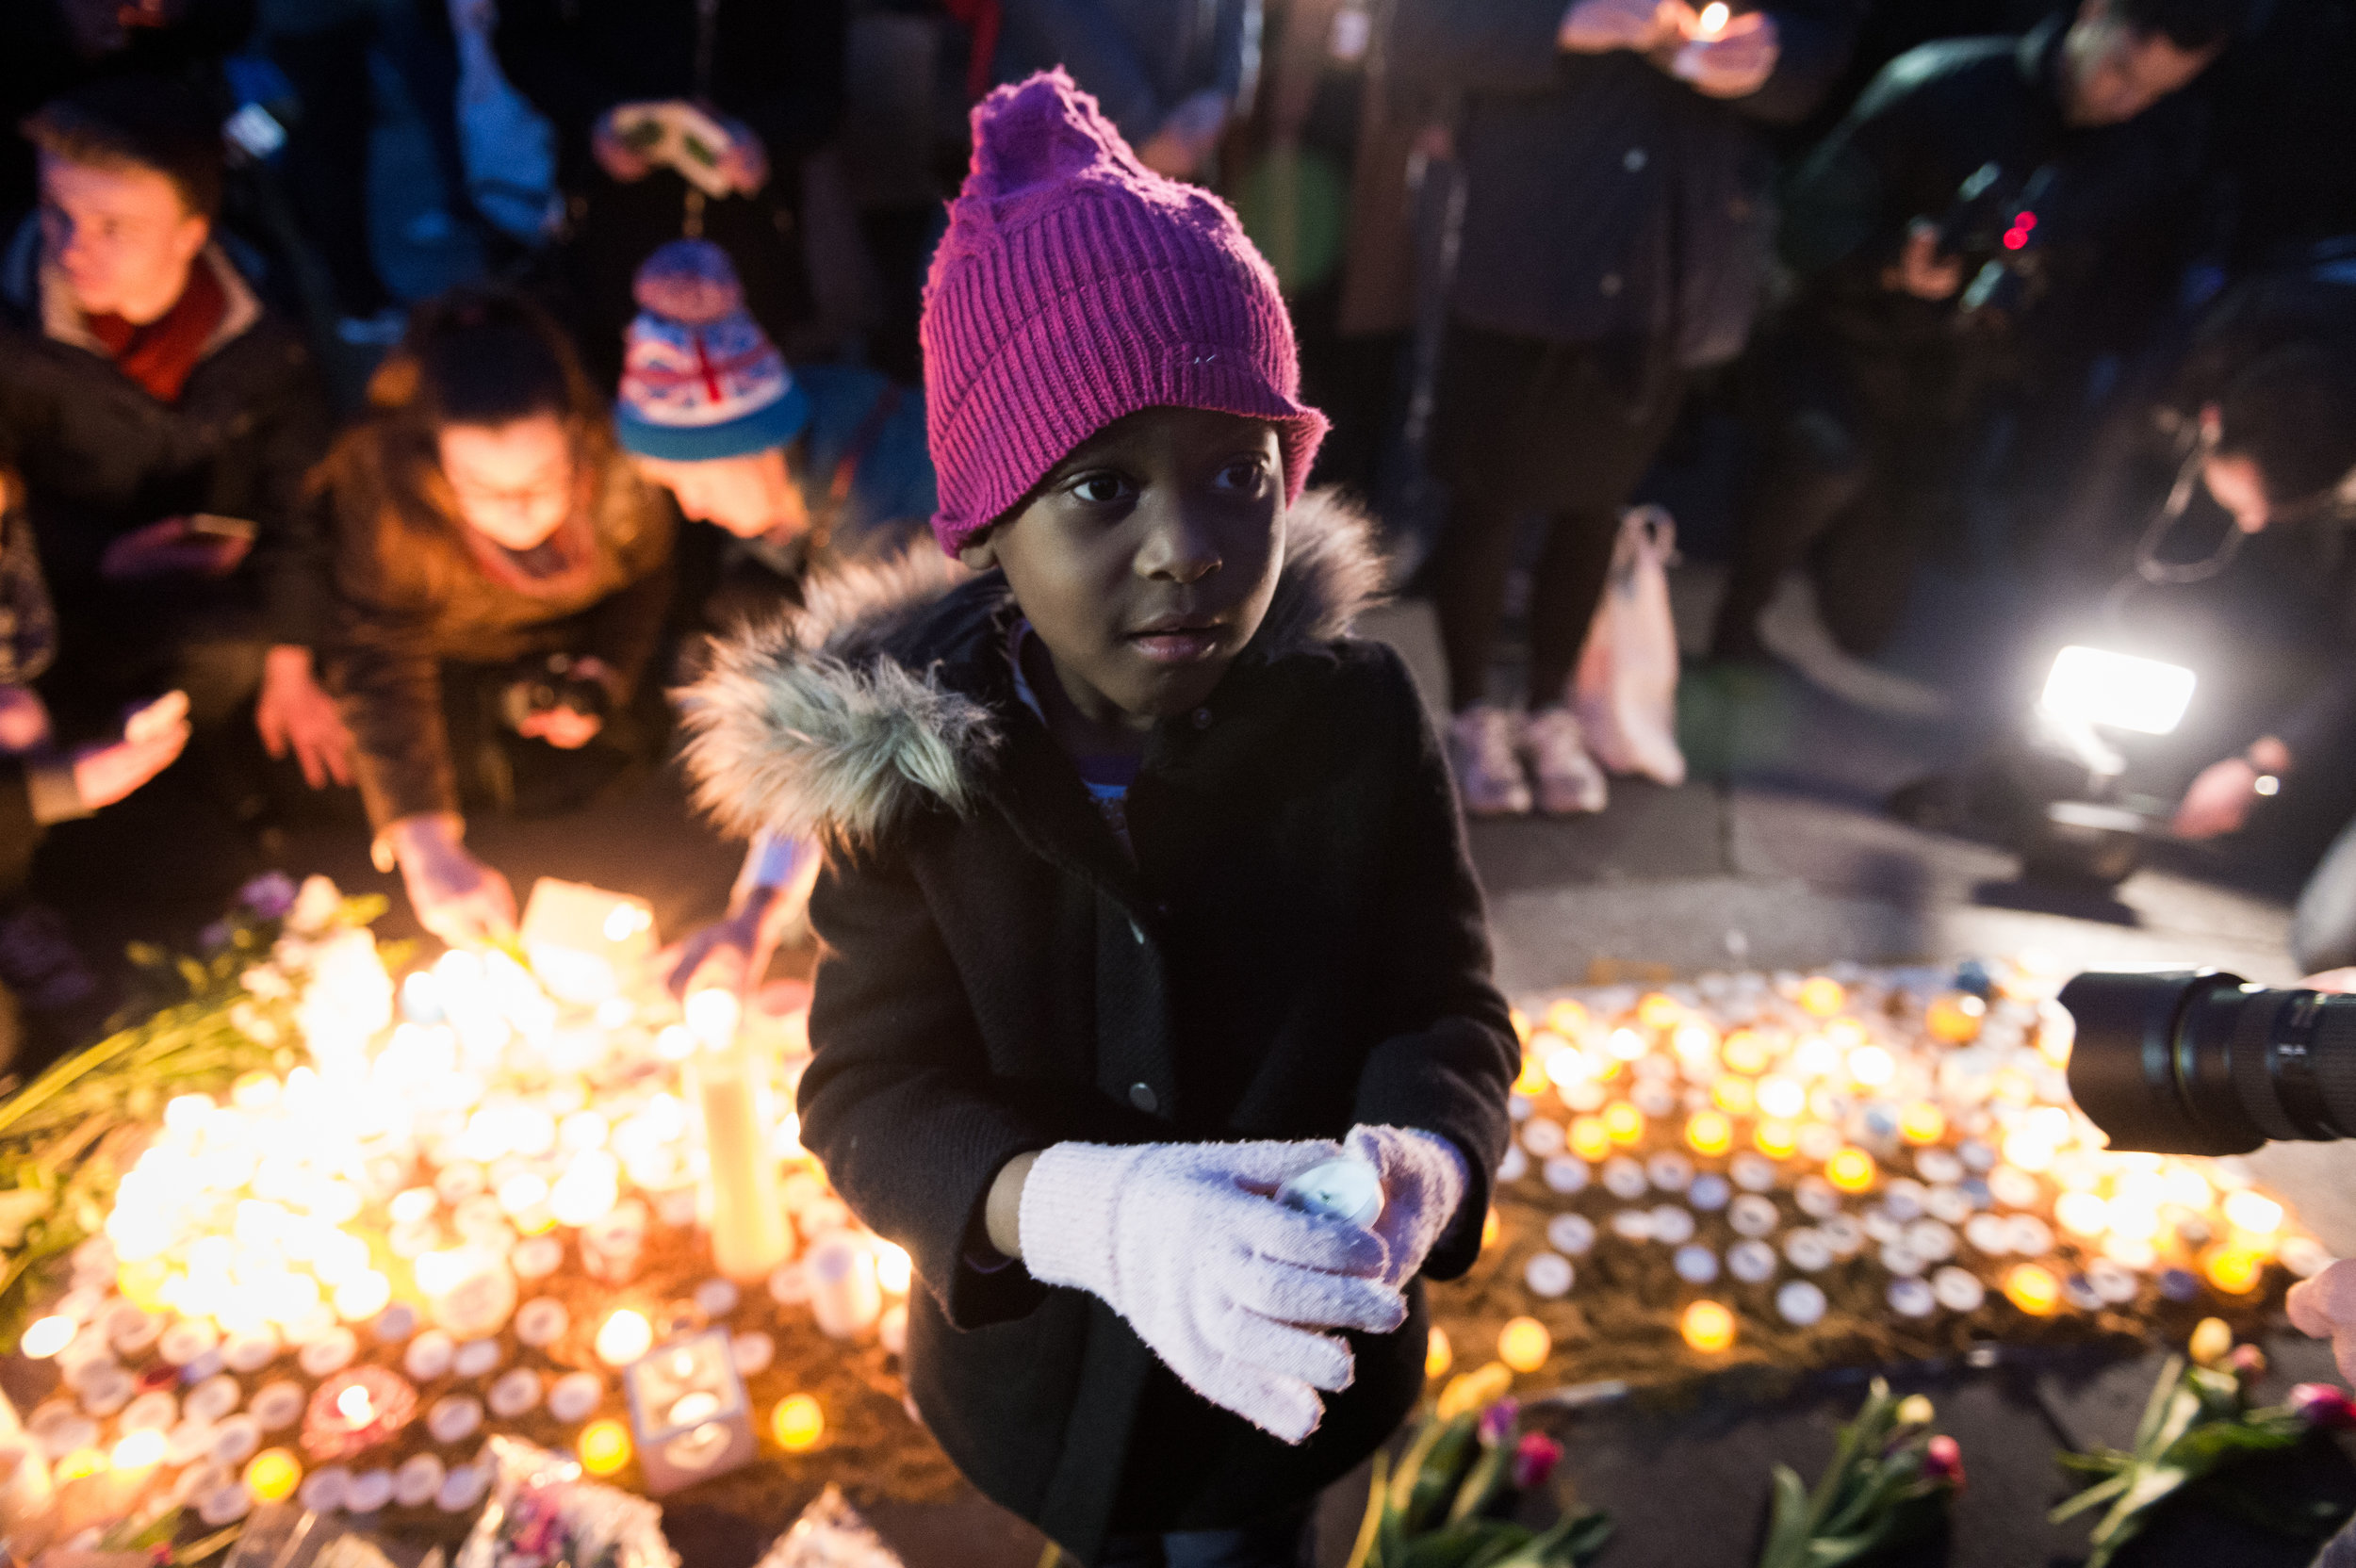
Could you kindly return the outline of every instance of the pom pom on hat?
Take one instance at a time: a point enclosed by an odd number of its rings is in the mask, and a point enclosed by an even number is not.
[[[707,240],[679,238],[660,247],[640,266],[632,288],[641,312],[627,331],[625,366],[615,407],[615,431],[623,449],[638,455],[685,463],[744,456],[785,445],[808,427],[810,404],[765,333],[744,306],[741,284],[727,253]]]
[[[1298,499],[1328,421],[1299,400],[1300,368],[1290,320],[1273,274],[1222,201],[1146,170],[1091,98],[1059,69],[997,90],[973,110],[973,158],[930,271],[922,323],[928,434],[941,498],[933,529],[950,554],[1006,514],[1076,447],[1116,420],[1151,406],[1176,406],[1269,420],[1280,432],[1288,498]]]

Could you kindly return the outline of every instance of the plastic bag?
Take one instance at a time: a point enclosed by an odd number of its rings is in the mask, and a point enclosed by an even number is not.
[[[808,1507],[793,1526],[772,1544],[756,1568],[904,1568],[902,1560],[879,1537],[835,1486],[831,1484]]]
[[[1669,787],[1683,783],[1687,765],[1676,738],[1676,694],[1680,667],[1665,568],[1675,558],[1676,523],[1664,509],[1646,505],[1624,512],[1606,588],[1573,679],[1572,702],[1592,755],[1612,774],[1643,776]]]
[[[662,1533],[658,1505],[610,1486],[584,1480],[578,1462],[516,1439],[497,1435],[486,1446],[495,1475],[488,1502],[457,1556],[455,1568],[678,1568],[679,1560]]]

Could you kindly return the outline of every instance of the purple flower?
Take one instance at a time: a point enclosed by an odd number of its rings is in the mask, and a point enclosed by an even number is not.
[[[1506,1441],[1513,1429],[1518,1419],[1519,1400],[1508,1396],[1497,1400],[1483,1411],[1478,1424],[1479,1438],[1482,1446],[1494,1447]]]
[[[2291,1389],[2288,1401],[2291,1410],[2311,1427],[2328,1429],[2356,1428],[2356,1403],[2348,1393],[2335,1386],[2322,1383],[2301,1383]]]
[[[1524,1435],[1515,1448],[1513,1464],[1513,1483],[1518,1490],[1529,1491],[1543,1486],[1564,1453],[1560,1443],[1545,1433],[1531,1432]]]
[[[292,908],[298,894],[297,884],[284,873],[272,871],[253,878],[239,890],[238,901],[247,908],[264,920],[281,920]]]
[[[1959,1489],[1964,1485],[1966,1475],[1959,1446],[1953,1437],[1941,1434],[1931,1438],[1926,1445],[1922,1474],[1929,1480]]]

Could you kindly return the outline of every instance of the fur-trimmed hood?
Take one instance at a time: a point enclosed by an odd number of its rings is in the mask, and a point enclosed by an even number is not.
[[[993,613],[1007,602],[998,579],[975,580],[927,539],[887,564],[855,566],[809,583],[803,607],[723,641],[702,677],[677,694],[689,738],[682,756],[699,806],[725,828],[745,836],[760,831],[866,845],[912,810],[936,802],[962,814],[974,805],[984,769],[1002,741],[1004,715],[945,668],[933,626],[955,595]],[[1366,517],[1333,489],[1305,495],[1288,513],[1285,558],[1267,617],[1243,657],[1268,663],[1341,639],[1385,588],[1386,568]]]

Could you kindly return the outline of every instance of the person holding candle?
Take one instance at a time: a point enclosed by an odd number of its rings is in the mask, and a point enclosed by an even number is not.
[[[934,263],[923,329],[941,550],[814,587],[804,612],[728,641],[682,703],[701,801],[736,828],[816,837],[829,848],[810,908],[820,946],[801,1135],[859,1217],[913,1255],[907,1357],[913,1399],[946,1449],[979,1487],[1090,1563],[1300,1561],[1317,1493],[1387,1439],[1420,1394],[1429,1331],[1417,1274],[1458,1275],[1476,1258],[1518,1057],[1441,751],[1397,656],[1348,635],[1352,616],[1382,582],[1362,522],[1329,497],[1300,495],[1326,421],[1297,400],[1298,359],[1273,277],[1221,203],[1147,172],[1089,98],[1056,72],[994,92],[974,113],[974,161]],[[1379,1176],[1382,1208],[1368,1227],[1287,1209],[1273,1195],[1347,1151]]]

